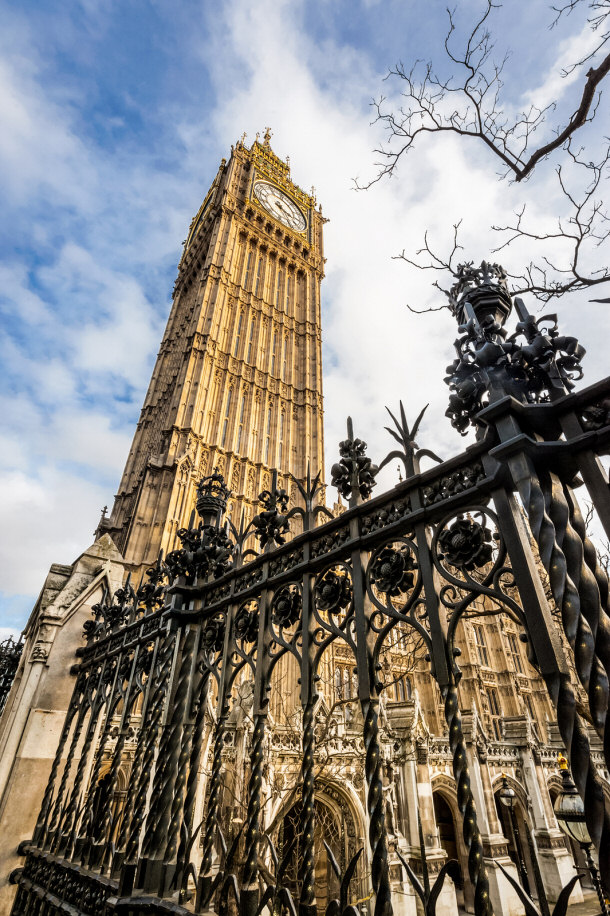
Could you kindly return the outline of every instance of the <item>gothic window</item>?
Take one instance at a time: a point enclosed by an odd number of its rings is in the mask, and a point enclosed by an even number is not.
[[[336,695],[338,699],[342,699],[342,673],[340,668],[335,669],[335,685]]]
[[[409,677],[405,677],[407,678],[404,678],[405,684],[405,690],[406,698],[410,700],[411,698],[412,700],[412,685],[411,681]]]
[[[238,355],[243,319],[243,312],[240,312],[238,320],[235,342],[234,347],[234,352],[233,354],[236,358]]]
[[[289,312],[292,306],[293,290],[293,277],[289,274],[287,278],[287,291],[286,302],[287,312]]]
[[[271,375],[274,375],[275,371],[276,361],[277,339],[277,331],[274,331],[273,335],[272,352],[271,371]]]
[[[252,320],[250,326],[250,331],[249,335],[247,356],[246,358],[247,362],[251,362],[253,344],[254,330],[254,320]]]
[[[286,372],[287,362],[286,364],[287,346],[288,339],[285,335],[283,342],[282,367],[282,379],[286,382]]]
[[[243,423],[246,398],[244,394],[242,397],[239,416],[238,433],[237,443],[236,447],[236,451],[239,453],[241,445],[243,432]]]
[[[396,685],[398,700],[403,702],[406,698],[405,693],[405,686],[402,678],[397,681]]]
[[[280,306],[282,299],[283,286],[284,274],[282,269],[279,269],[277,274],[276,295],[276,306]]]
[[[523,693],[522,695],[525,706],[530,717],[532,721],[536,721],[536,717],[534,713],[533,705],[531,695],[528,693]]]
[[[486,642],[485,632],[483,626],[473,626],[475,642],[479,659],[481,665],[489,668],[489,654]]]
[[[516,672],[523,673],[523,668],[518,641],[516,635],[512,633],[507,633],[510,654],[512,658],[513,664]]]
[[[219,410],[220,390],[220,384],[217,376],[214,383],[213,393],[211,401],[211,409],[208,416],[208,423],[206,436],[209,440],[212,437],[214,422],[216,415],[215,411]]]
[[[221,440],[221,447],[225,447],[226,440],[227,436],[229,416],[230,409],[232,396],[232,390],[233,389],[229,388],[226,404],[225,411],[225,416]]]
[[[280,416],[279,437],[279,449],[278,464],[281,466],[283,458],[283,447],[284,425],[284,412],[282,412]]]
[[[255,290],[255,295],[258,296],[260,295],[261,287],[262,284],[263,258],[259,257],[257,269],[256,281]]]
[[[351,680],[349,671],[346,667],[343,671],[344,691],[344,697],[348,698],[352,696],[351,685]]]
[[[487,688],[487,694],[492,722],[492,726],[495,738],[498,741],[502,740],[502,733],[500,721],[500,710],[498,698],[495,688]]]
[[[267,463],[269,458],[270,435],[271,427],[272,408],[268,407],[266,434],[265,449],[265,453],[264,462]]]
[[[253,249],[249,249],[248,255],[245,274],[244,281],[244,288],[248,289],[251,273],[252,264],[253,256]]]

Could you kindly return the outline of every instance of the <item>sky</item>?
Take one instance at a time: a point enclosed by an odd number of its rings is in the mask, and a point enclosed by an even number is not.
[[[112,504],[166,320],[183,239],[220,163],[245,130],[247,145],[269,125],[276,154],[290,157],[292,177],[305,190],[313,185],[328,221],[325,227],[326,276],[322,287],[326,460],[333,464],[348,412],[377,463],[391,449],[385,405],[396,411],[401,398],[411,420],[429,402],[418,443],[448,458],[466,445],[445,419],[448,391],[442,380],[453,353],[456,324],[447,310],[416,316],[407,309],[437,306],[444,302],[429,273],[415,270],[394,256],[420,248],[425,231],[440,251],[450,245],[453,224],[461,219],[464,260],[494,259],[492,224],[503,225],[524,201],[537,226],[563,215],[551,160],[523,186],[498,180],[496,162],[476,143],[445,136],[423,138],[391,178],[360,192],[354,186],[376,177],[374,150],[384,138],[370,103],[381,96],[400,104],[400,82],[383,79],[391,66],[432,58],[446,69],[442,51],[448,20],[444,4],[433,0],[226,0],[221,4],[200,0],[66,0],[62,4],[8,0],[3,6],[0,34],[0,187],[3,218],[0,222],[0,510],[0,636],[23,627],[51,563],[72,563],[91,542],[103,506]],[[552,15],[546,5],[515,0],[492,15],[498,58],[510,49],[505,107],[508,114],[533,100],[571,108],[579,90],[576,77],[561,79],[561,69],[591,44],[583,8],[549,32]],[[585,379],[589,384],[606,374],[607,311],[581,294],[554,304],[563,332],[577,335],[586,348]],[[458,38],[483,8],[481,1],[461,0],[457,12]],[[599,143],[608,109],[603,97],[597,122],[583,130],[583,143]],[[531,252],[507,252],[507,266],[517,267]],[[384,482],[393,486],[398,472],[390,468]]]

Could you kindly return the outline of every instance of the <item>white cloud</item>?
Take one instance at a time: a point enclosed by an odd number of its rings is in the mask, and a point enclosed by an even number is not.
[[[173,127],[165,142],[184,149],[182,164],[173,170],[156,162],[157,149],[102,149],[77,126],[86,102],[44,81],[34,53],[22,35],[19,53],[1,63],[0,84],[7,90],[0,111],[6,125],[0,137],[0,156],[16,219],[28,224],[30,206],[42,216],[31,225],[31,245],[44,253],[44,263],[35,264],[35,282],[17,255],[0,268],[0,301],[8,328],[3,364],[21,385],[0,403],[4,422],[0,452],[4,525],[0,530],[0,554],[5,559],[3,589],[37,594],[50,562],[71,562],[88,545],[102,505],[110,500],[127,452],[168,309],[171,282],[167,268],[175,259],[189,222],[217,169],[217,150],[228,156],[230,145],[246,129],[250,137],[271,123],[276,153],[291,157],[293,179],[307,189],[314,184],[329,221],[325,228],[326,279],[322,287],[327,466],[334,462],[348,412],[377,461],[392,447],[384,405],[396,410],[402,398],[410,421],[430,401],[419,442],[448,457],[464,445],[444,417],[448,392],[442,381],[457,328],[446,311],[416,318],[404,304],[422,308],[443,303],[442,294],[431,288],[432,275],[411,270],[390,255],[419,248],[425,228],[440,249],[451,236],[451,225],[464,216],[464,259],[478,260],[491,254],[490,224],[505,221],[521,198],[521,188],[497,183],[487,157],[475,147],[450,139],[423,144],[403,162],[398,177],[359,194],[352,189],[352,176],[371,174],[372,149],[380,139],[369,125],[368,99],[379,93],[381,76],[368,53],[329,36],[322,40],[306,32],[302,3],[237,0],[215,10],[210,31],[201,26],[189,36],[209,68],[215,96],[211,107],[173,105],[160,113]],[[549,178],[529,183],[532,219],[541,220],[559,204]],[[604,336],[592,333],[591,381],[604,372]],[[579,319],[583,331],[595,323],[594,306],[585,306]],[[101,8],[97,0],[83,4],[94,18]],[[388,469],[386,482],[396,480],[396,468]],[[13,337],[10,321],[23,322]]]
[[[583,84],[587,70],[593,65],[590,61],[581,67],[575,66],[580,61],[585,61],[596,49],[599,45],[601,40],[601,33],[593,30],[589,24],[585,23],[578,34],[567,37],[559,43],[555,59],[541,82],[532,89],[526,92],[524,96],[524,106],[532,104],[542,109],[553,103],[559,103],[568,90],[577,82]]]
[[[3,567],[1,589],[7,593],[25,594],[31,588],[35,594],[40,590],[49,567],[53,562],[73,562],[93,540],[93,532],[108,492],[103,488],[47,467],[37,478],[18,471],[3,474],[0,480],[0,503],[3,507],[3,517],[6,521],[0,531],[0,548],[3,558]]]

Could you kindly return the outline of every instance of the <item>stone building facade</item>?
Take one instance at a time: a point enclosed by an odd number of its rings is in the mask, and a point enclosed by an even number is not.
[[[83,625],[104,593],[112,593],[178,545],[177,532],[189,524],[198,481],[218,467],[232,490],[227,515],[236,526],[254,516],[259,492],[270,489],[273,471],[294,502],[297,481],[323,467],[322,383],[320,286],[324,272],[322,208],[292,181],[289,166],[272,152],[269,131],[249,148],[241,140],[222,164],[188,232],[168,323],[112,512],[101,519],[94,544],[70,566],[53,565],[25,630],[25,650],[0,726],[0,914],[9,914],[13,892],[7,877],[19,862],[18,845],[31,836],[72,689],[71,667],[81,642]],[[561,745],[545,686],[527,660],[517,625],[506,616],[478,617],[475,609],[461,625],[461,702],[473,786],[497,916],[517,916],[523,909],[497,866],[499,862],[527,883],[534,897],[543,889],[551,902],[574,872],[576,851],[567,848],[552,811],[560,783],[556,761]],[[416,915],[416,896],[400,863],[398,853],[420,874],[435,875],[448,858],[458,859],[465,877],[459,887],[447,880],[437,913],[448,916],[472,909],[472,895],[441,699],[421,649],[407,630],[396,627],[381,662],[386,686],[381,718],[385,817],[390,837],[391,871],[397,912]],[[323,845],[326,841],[340,864],[365,845],[357,872],[358,907],[364,912],[371,908],[361,719],[353,682],[353,662],[348,649],[334,646],[323,666],[317,715],[317,778],[316,891],[320,912],[335,891],[333,871]],[[288,661],[277,666],[270,739],[266,748],[264,826],[280,850],[296,842],[292,880],[297,881],[300,740],[303,726],[297,701],[297,674]],[[246,679],[236,686],[226,747],[222,814],[226,835],[234,835],[243,821],[251,721],[252,687]],[[210,763],[214,704],[209,702],[207,752],[203,759],[195,823],[201,818]],[[516,794],[516,829],[498,799],[504,773]],[[124,771],[110,800],[103,797],[103,771],[95,787],[99,804],[123,805]],[[134,751],[127,737],[124,770]]]

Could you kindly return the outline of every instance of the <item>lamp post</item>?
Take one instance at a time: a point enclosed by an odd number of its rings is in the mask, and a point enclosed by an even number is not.
[[[498,796],[501,802],[508,810],[513,836],[519,874],[522,886],[529,896],[530,893],[530,887],[523,855],[520,833],[519,832],[514,809],[516,799],[516,795],[513,789],[509,786],[506,775],[502,773],[502,786],[498,793]]]
[[[563,782],[561,791],[555,802],[554,810],[559,826],[566,835],[576,841],[584,852],[587,864],[600,904],[602,916],[610,916],[597,868],[591,854],[592,841],[585,822],[584,804],[575,786],[571,776],[566,758],[559,754],[559,766]]]

